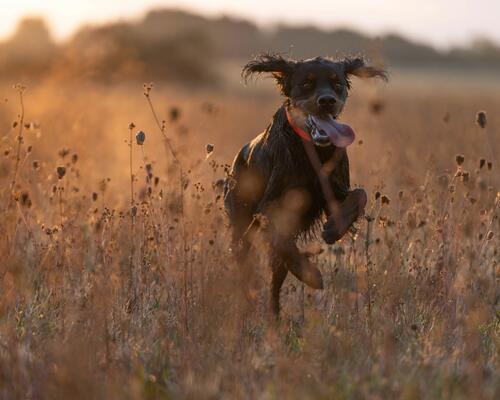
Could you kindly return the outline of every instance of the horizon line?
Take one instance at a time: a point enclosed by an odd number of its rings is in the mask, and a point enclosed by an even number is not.
[[[271,32],[283,28],[310,28],[329,33],[345,30],[363,35],[371,39],[385,38],[389,36],[397,36],[412,43],[428,46],[440,52],[446,52],[454,49],[471,47],[477,41],[482,40],[500,48],[500,42],[492,37],[480,34],[471,36],[469,40],[440,45],[425,38],[405,33],[398,29],[389,27],[375,32],[362,28],[355,24],[341,23],[328,25],[311,21],[287,21],[283,19],[279,19],[260,22],[254,17],[247,15],[240,15],[234,12],[226,11],[213,13],[201,10],[195,10],[189,7],[165,6],[152,7],[141,12],[123,16],[115,16],[95,21],[84,21],[80,23],[66,33],[58,33],[55,25],[48,16],[37,12],[27,13],[18,18],[10,32],[0,35],[0,43],[7,41],[15,35],[20,23],[24,20],[32,18],[41,19],[46,24],[52,39],[58,44],[68,42],[80,31],[86,28],[97,28],[122,22],[131,24],[138,23],[146,18],[148,14],[155,12],[178,12],[214,21],[226,18],[231,20],[244,22],[252,24],[262,32]]]

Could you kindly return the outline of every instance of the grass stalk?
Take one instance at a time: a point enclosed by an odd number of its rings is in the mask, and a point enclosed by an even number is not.
[[[18,129],[17,142],[15,163],[13,176],[10,187],[10,192],[9,209],[12,202],[14,195],[15,189],[19,168],[21,157],[21,149],[23,142],[23,133],[25,113],[23,94],[25,87],[19,84],[15,85],[15,87],[18,92],[20,105],[20,113],[18,119]]]

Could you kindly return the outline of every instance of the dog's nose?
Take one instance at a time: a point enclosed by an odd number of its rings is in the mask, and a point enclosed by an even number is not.
[[[319,97],[318,96],[317,103],[320,106],[331,106],[335,105],[336,101],[336,99],[334,96],[330,95],[323,95]]]

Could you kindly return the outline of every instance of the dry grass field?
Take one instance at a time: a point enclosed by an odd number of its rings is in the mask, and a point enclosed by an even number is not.
[[[275,323],[268,309],[270,272],[266,266],[265,245],[257,243],[251,307],[246,304],[238,284],[238,267],[232,257],[219,184],[239,147],[265,128],[281,100],[267,82],[243,88],[234,70],[228,70],[230,84],[217,89],[177,87],[158,81],[149,93],[160,127],[156,122],[140,84],[125,83],[111,86],[46,81],[19,89],[6,82],[0,89],[0,208],[0,397],[4,399],[286,399],[439,399],[494,399],[500,396],[499,187],[498,159],[500,127],[498,83],[457,80],[447,84],[439,77],[412,76],[410,80],[395,74],[388,85],[357,82],[342,118],[357,130],[357,142],[349,148],[352,182],[370,193],[366,217],[357,223],[357,230],[332,247],[317,241],[301,245],[319,265],[325,281],[324,291],[312,291],[289,275],[282,292],[283,320]],[[487,112],[487,124],[479,127],[475,114],[482,109]],[[136,131],[145,132],[144,144],[137,144]],[[176,153],[174,158],[164,135]],[[207,143],[215,147],[208,155]]]

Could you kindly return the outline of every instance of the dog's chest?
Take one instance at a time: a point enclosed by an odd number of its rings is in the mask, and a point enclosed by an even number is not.
[[[286,166],[283,170],[281,187],[283,188],[283,193],[295,190],[299,190],[303,192],[307,192],[307,197],[314,203],[322,203],[322,197],[321,186],[317,175],[310,162],[305,154],[298,154],[293,158],[293,162]]]

